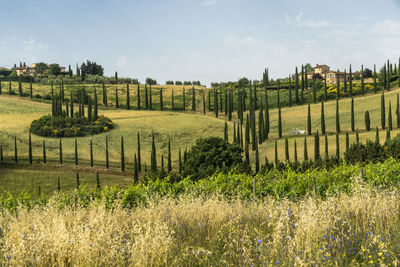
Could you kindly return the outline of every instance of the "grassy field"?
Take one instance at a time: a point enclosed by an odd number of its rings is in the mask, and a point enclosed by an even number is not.
[[[123,208],[120,200],[111,205],[105,201],[92,201],[83,207],[78,200],[76,209],[73,204],[66,205],[65,197],[56,195],[45,204],[31,208],[21,207],[14,213],[2,212],[0,219],[0,226],[3,231],[0,246],[0,257],[3,265],[10,266],[36,265],[41,266],[107,266],[111,265],[126,266],[312,266],[398,266],[400,251],[399,212],[400,200],[397,192],[369,190],[354,184],[355,192],[351,195],[341,194],[321,200],[309,196],[295,202],[288,200],[277,201],[270,197],[260,201],[244,201],[233,199],[228,200],[220,196],[212,196],[207,198],[184,196],[178,199],[170,198],[149,198],[146,205],[141,205],[134,209]]]

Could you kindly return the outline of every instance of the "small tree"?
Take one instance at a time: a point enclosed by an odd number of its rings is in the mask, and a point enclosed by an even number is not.
[[[354,110],[354,99],[352,96],[351,103],[351,129],[353,133],[355,130],[355,125]]]
[[[368,109],[366,112],[365,110],[365,126],[367,131],[370,131],[371,127],[370,129],[370,117]]]
[[[386,127],[385,109],[385,99],[384,92],[382,92],[381,99],[381,125],[382,129],[385,129]]]
[[[121,156],[121,171],[124,172],[125,170],[125,164],[124,149],[124,140],[122,135],[121,138],[121,152],[120,150]]]
[[[310,104],[308,104],[307,120],[307,129],[308,135],[311,135],[312,134],[311,121],[311,115]]]
[[[326,133],[325,117],[324,112],[324,101],[322,101],[321,104],[321,131],[324,136]]]

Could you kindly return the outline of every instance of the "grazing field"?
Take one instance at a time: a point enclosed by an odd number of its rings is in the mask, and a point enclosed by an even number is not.
[[[72,265],[77,266],[117,265],[132,266],[305,266],[313,265],[320,266],[385,266],[399,264],[400,247],[399,214],[400,199],[397,193],[389,191],[379,191],[367,189],[355,183],[353,195],[340,194],[321,200],[317,198],[307,197],[295,202],[288,200],[277,201],[269,196],[261,201],[244,201],[215,196],[205,198],[186,196],[176,199],[168,198],[149,198],[146,205],[140,205],[133,209],[122,208],[123,204],[117,201],[110,205],[106,200],[98,202],[93,201],[83,206],[78,202],[76,208],[72,205],[65,206],[65,199],[61,196],[56,195],[45,204],[30,208],[20,207],[13,213],[4,211],[0,219],[2,238],[0,245],[0,258],[5,266],[35,265],[44,266]]]

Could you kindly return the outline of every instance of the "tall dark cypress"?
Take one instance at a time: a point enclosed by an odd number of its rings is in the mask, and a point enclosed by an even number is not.
[[[23,93],[22,88],[21,77],[19,77],[18,85],[18,89],[19,95],[21,98]]]
[[[255,173],[258,173],[260,168],[259,157],[259,149],[257,144],[255,155]]]
[[[308,135],[311,135],[312,133],[311,119],[311,115],[310,104],[308,104],[307,120],[307,131]]]
[[[340,83],[339,68],[337,71],[337,75],[338,74],[336,78],[337,84],[337,99],[340,99],[341,92],[340,87]]]
[[[339,100],[336,100],[336,132],[339,133],[340,133],[340,123],[339,108]]]
[[[347,93],[347,77],[346,68],[344,71],[344,75],[343,82],[344,92]]]
[[[304,104],[304,88],[305,82],[304,71],[304,67],[302,64],[301,75],[301,104]]]
[[[140,140],[140,135],[138,131],[137,136],[137,149],[138,165],[138,170],[140,174],[141,171],[141,155]]]
[[[356,143],[359,144],[359,132],[357,128],[356,133]]]
[[[264,134],[265,140],[269,138],[268,137],[270,130],[270,126],[269,109],[268,96],[268,92],[269,91],[265,90],[265,101],[266,105],[265,106],[265,114],[264,118],[265,120],[264,124],[265,132]]]
[[[386,131],[386,142],[388,142],[391,138],[391,132],[388,128]]]
[[[346,141],[345,145],[346,149],[345,151],[347,152],[349,148],[349,144],[350,146],[349,141],[350,143],[349,138],[349,133],[346,131],[345,137],[346,135]]]
[[[352,96],[351,103],[351,131],[354,132],[355,130],[355,124],[354,109],[354,99]]]
[[[258,104],[257,93],[257,87],[255,82],[254,84],[254,110],[257,110],[258,109],[258,105],[257,102]]]
[[[388,74],[387,81],[387,90],[390,91],[390,86],[391,74],[389,60],[387,62],[387,76]]]
[[[274,145],[274,149],[275,147],[274,151],[275,153],[274,152],[275,156],[275,167],[277,167],[279,162],[278,155],[278,147],[276,139]]]
[[[289,162],[290,160],[289,153],[289,149],[288,138],[285,138],[285,158],[286,162]]]
[[[163,91],[162,93],[163,89],[161,88],[159,92],[160,94],[160,110],[163,111],[164,110],[163,107]]]
[[[325,159],[328,159],[329,157],[329,152],[328,141],[328,137],[329,136],[325,135]]]
[[[171,154],[171,144],[169,139],[168,144],[168,161],[167,165],[168,163],[167,168],[169,174],[172,170],[172,165],[171,161],[172,163]]]
[[[31,132],[29,129],[29,137],[28,148],[29,160],[29,164],[32,165],[32,143],[31,136]]]
[[[141,110],[141,106],[140,103],[141,105],[140,100],[141,102],[140,97],[140,85],[138,82],[137,87],[137,109],[140,110]]]
[[[192,111],[196,111],[196,94],[194,86],[192,86]]]
[[[76,175],[76,189],[79,190],[80,185],[80,181],[79,172],[77,172]]]
[[[211,106],[211,90],[212,89],[208,90],[208,111],[211,112],[212,111]]]
[[[108,151],[109,153],[108,148],[108,138],[106,135],[106,141],[105,145],[106,144],[105,150],[106,156],[105,154],[106,158],[106,167],[108,170],[109,166],[109,155]]]
[[[135,153],[134,158],[134,181],[132,182],[137,183],[139,179],[138,170],[137,156]]]
[[[314,136],[314,160],[316,161],[320,159],[321,158],[320,155],[320,146],[319,133],[318,130]]]
[[[361,90],[363,96],[365,93],[364,78],[364,68],[362,64],[361,71]]]
[[[129,85],[127,82],[126,95],[126,107],[128,111],[130,108],[130,96],[129,89]]]
[[[147,111],[149,107],[148,96],[148,91],[147,82],[145,85],[145,108]]]
[[[371,127],[370,129],[370,117],[368,109],[366,112],[365,110],[365,127],[367,131],[370,131]]]
[[[45,140],[43,140],[43,146],[42,144],[43,148],[42,151],[43,149],[43,162],[45,165],[47,161],[46,152],[46,147]]]
[[[121,152],[120,150],[121,156],[121,169],[124,173],[125,169],[125,164],[124,149],[124,140],[122,135],[121,138]]]
[[[279,106],[278,113],[278,135],[280,139],[282,136],[282,120],[281,113],[281,109]]]
[[[97,91],[95,87],[94,89],[94,110],[93,119],[95,122],[98,118],[98,104]]]
[[[152,110],[152,86],[150,83],[149,88],[149,109]]]
[[[75,144],[74,142],[75,146],[75,155],[74,153],[75,157],[75,165],[78,165],[78,149],[77,140],[75,137]]]
[[[224,108],[225,116],[229,115],[228,114],[228,101],[227,90],[225,87],[224,94],[224,105],[225,103]],[[222,102],[222,97],[220,99]],[[221,93],[222,95],[222,92]]]
[[[379,136],[379,130],[377,126],[376,129],[376,136],[375,140],[376,144],[379,144],[380,143]]]
[[[63,140],[59,139],[59,163],[62,164],[63,164],[63,156],[62,145],[62,141]]]
[[[213,108],[215,113],[215,117],[218,118],[218,93],[216,88],[214,88],[214,103]]]
[[[103,102],[103,105],[106,106],[108,105],[107,100],[107,92],[106,87],[104,81],[103,83],[103,87],[102,85],[103,93],[103,100],[102,98]]]
[[[179,174],[182,174],[183,167],[182,163],[181,150],[179,147],[178,164],[179,162]]]
[[[294,143],[294,162],[297,163],[298,161],[297,147],[297,143],[295,138]]]
[[[155,141],[154,132],[152,132],[152,143],[151,160],[151,171],[156,172],[157,172],[156,154]]]
[[[386,127],[386,123],[385,106],[385,101],[384,92],[382,92],[381,99],[381,125],[382,129],[385,129]]]
[[[299,80],[298,73],[298,69],[296,66],[295,75],[295,98],[296,104],[299,104]]]
[[[340,147],[339,138],[339,134],[340,133],[336,132],[336,157],[339,158],[340,158]]]
[[[245,133],[245,143],[249,144],[250,142],[250,128],[249,119],[249,115],[248,113],[246,118]]]
[[[289,74],[289,76],[289,107],[292,107],[292,91],[291,78]]]
[[[305,136],[304,141],[304,153],[303,158],[304,156],[304,161],[308,161],[308,153],[307,144],[307,140]]]
[[[93,166],[93,160],[94,162],[93,157],[93,144],[91,139],[90,142],[90,164],[92,168]]]
[[[353,89],[352,83],[353,79],[352,76],[352,72],[351,65],[350,63],[349,72],[349,87],[350,97],[354,96],[353,95],[353,92],[352,87]]]
[[[202,93],[203,103],[203,113],[205,116],[206,112],[206,108],[205,93],[203,89]]]
[[[389,101],[389,105],[388,116],[388,123],[389,131],[393,130],[393,126],[392,115],[391,105],[391,101]]]
[[[88,98],[88,119],[90,123],[92,120],[92,101],[90,95]]]
[[[322,135],[325,135],[326,133],[325,116],[324,113],[324,101],[322,101],[321,104],[321,131]]]

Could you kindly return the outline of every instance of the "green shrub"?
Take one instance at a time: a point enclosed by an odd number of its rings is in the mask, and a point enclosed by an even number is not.
[[[344,154],[345,161],[350,164],[365,163],[373,162],[371,163],[383,162],[388,156],[384,148],[381,144],[368,140],[366,144],[356,143],[352,144],[349,148]]]
[[[400,135],[397,135],[397,136],[389,140],[387,140],[384,146],[385,150],[389,156],[390,156],[396,159],[400,159]]]
[[[33,121],[30,126],[31,132],[37,135],[47,137],[74,137],[81,136],[98,134],[110,130],[114,128],[113,122],[108,118],[103,116],[99,116],[97,120],[93,122],[89,122],[88,117],[76,117],[72,118],[68,117],[54,117],[49,115],[45,115],[38,119]]]

